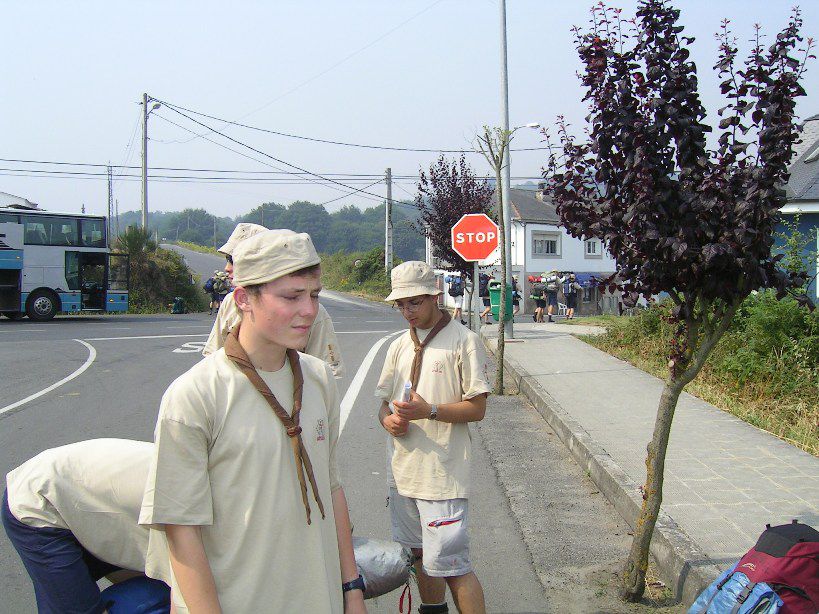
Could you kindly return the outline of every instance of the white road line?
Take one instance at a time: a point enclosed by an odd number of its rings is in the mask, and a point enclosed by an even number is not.
[[[10,330],[6,330],[0,331],[0,333],[8,333],[29,332],[49,332],[43,329],[12,329]]]
[[[338,330],[334,332],[338,335],[341,334],[363,334],[382,333],[386,333],[391,331],[385,330],[381,330],[359,331],[338,331]]]
[[[366,355],[348,388],[340,404],[340,416],[339,435],[343,432],[344,427],[351,411],[353,405],[358,397],[360,390],[372,364],[378,352],[384,343],[391,338],[405,331],[399,330],[384,337],[374,344]]]
[[[80,339],[73,339],[87,348],[89,352],[89,356],[83,365],[71,374],[63,379],[48,387],[17,402],[0,409],[0,415],[1,415],[23,405],[48,393],[79,376],[89,368],[96,358],[96,351],[93,346]]]
[[[165,335],[143,336],[125,336],[115,337],[89,338],[85,340],[89,341],[101,341],[124,340],[147,339],[177,338],[192,337],[208,337],[207,332],[202,334],[175,334]]]

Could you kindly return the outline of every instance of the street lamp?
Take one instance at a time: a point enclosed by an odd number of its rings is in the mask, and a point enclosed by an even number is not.
[[[148,138],[147,134],[148,118],[151,113],[161,107],[161,103],[155,102],[149,110],[148,103],[155,100],[146,95],[148,94],[143,92],[143,99],[142,103],[143,109],[142,168],[142,229],[147,232],[148,228],[148,201],[147,170],[148,165],[147,158],[148,158],[147,147]]]

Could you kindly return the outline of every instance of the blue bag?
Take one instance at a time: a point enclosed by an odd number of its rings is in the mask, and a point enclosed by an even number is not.
[[[688,614],[776,614],[782,606],[783,602],[772,588],[764,582],[754,583],[744,573],[736,571],[736,563],[724,572],[704,591],[700,595],[688,611]]]
[[[113,585],[101,592],[101,598],[109,614],[168,614],[170,610],[170,588],[163,582],[143,576],[131,578]]]

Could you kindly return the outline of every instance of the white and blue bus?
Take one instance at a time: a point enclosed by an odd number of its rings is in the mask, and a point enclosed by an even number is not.
[[[74,313],[87,312],[123,312],[128,310],[129,267],[127,255],[112,253],[109,249],[105,217],[89,215],[61,214],[31,209],[11,207],[0,207],[0,313],[12,319],[19,319],[26,315],[32,320],[41,321],[51,320],[58,312]]]

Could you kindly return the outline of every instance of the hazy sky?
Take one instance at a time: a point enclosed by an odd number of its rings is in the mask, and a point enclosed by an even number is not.
[[[319,0],[248,2],[44,2],[16,0],[1,3],[4,60],[0,69],[4,86],[0,107],[0,159],[140,166],[142,93],[195,111],[268,129],[329,140],[410,148],[468,149],[480,126],[500,124],[499,64],[499,8],[497,0]],[[325,185],[294,183],[287,175],[247,174],[293,169],[210,133],[207,138],[257,159],[248,159],[171,124],[166,119],[203,134],[205,129],[163,107],[149,117],[149,166],[212,170],[204,172],[154,170],[151,174],[177,176],[150,181],[149,209],[169,211],[198,206],[223,216],[241,214],[263,202],[328,201],[346,193]],[[561,113],[578,125],[586,113],[576,75],[579,66],[570,29],[573,24],[587,25],[591,0],[507,0],[511,125],[535,121],[546,125]],[[432,153],[367,150],[294,140],[198,118],[264,153],[316,173],[379,175],[389,166],[395,175],[415,175],[438,156]],[[771,37],[786,24],[792,2],[773,0],[678,0],[687,34],[697,37],[691,52],[700,69],[700,88],[707,108],[713,112],[720,104],[713,70],[717,44],[713,37],[723,17],[729,17],[740,41],[748,40],[757,21]],[[105,168],[1,162],[0,190],[27,198],[52,211],[107,211]],[[140,207],[139,168],[133,168],[113,183],[121,212]],[[809,95],[798,103],[802,119],[819,112],[819,64],[813,60],[803,83]],[[513,153],[512,176],[538,175],[544,159],[543,151]],[[803,4],[804,35],[819,34],[819,2]],[[520,130],[513,147],[539,147],[539,135],[533,130]],[[336,200],[327,209],[350,203],[371,207],[377,199],[359,194]],[[104,173],[92,178],[40,176],[33,170]],[[412,179],[396,181],[393,198],[407,198],[416,191]],[[235,176],[236,183],[205,183],[201,178]],[[469,157],[476,171],[490,172],[483,158]],[[360,189],[373,179],[337,178]],[[633,15],[635,1],[614,3]],[[249,182],[246,178],[273,178],[280,183]],[[383,181],[366,192],[384,195]],[[245,171],[238,175],[212,172],[219,170]]]

